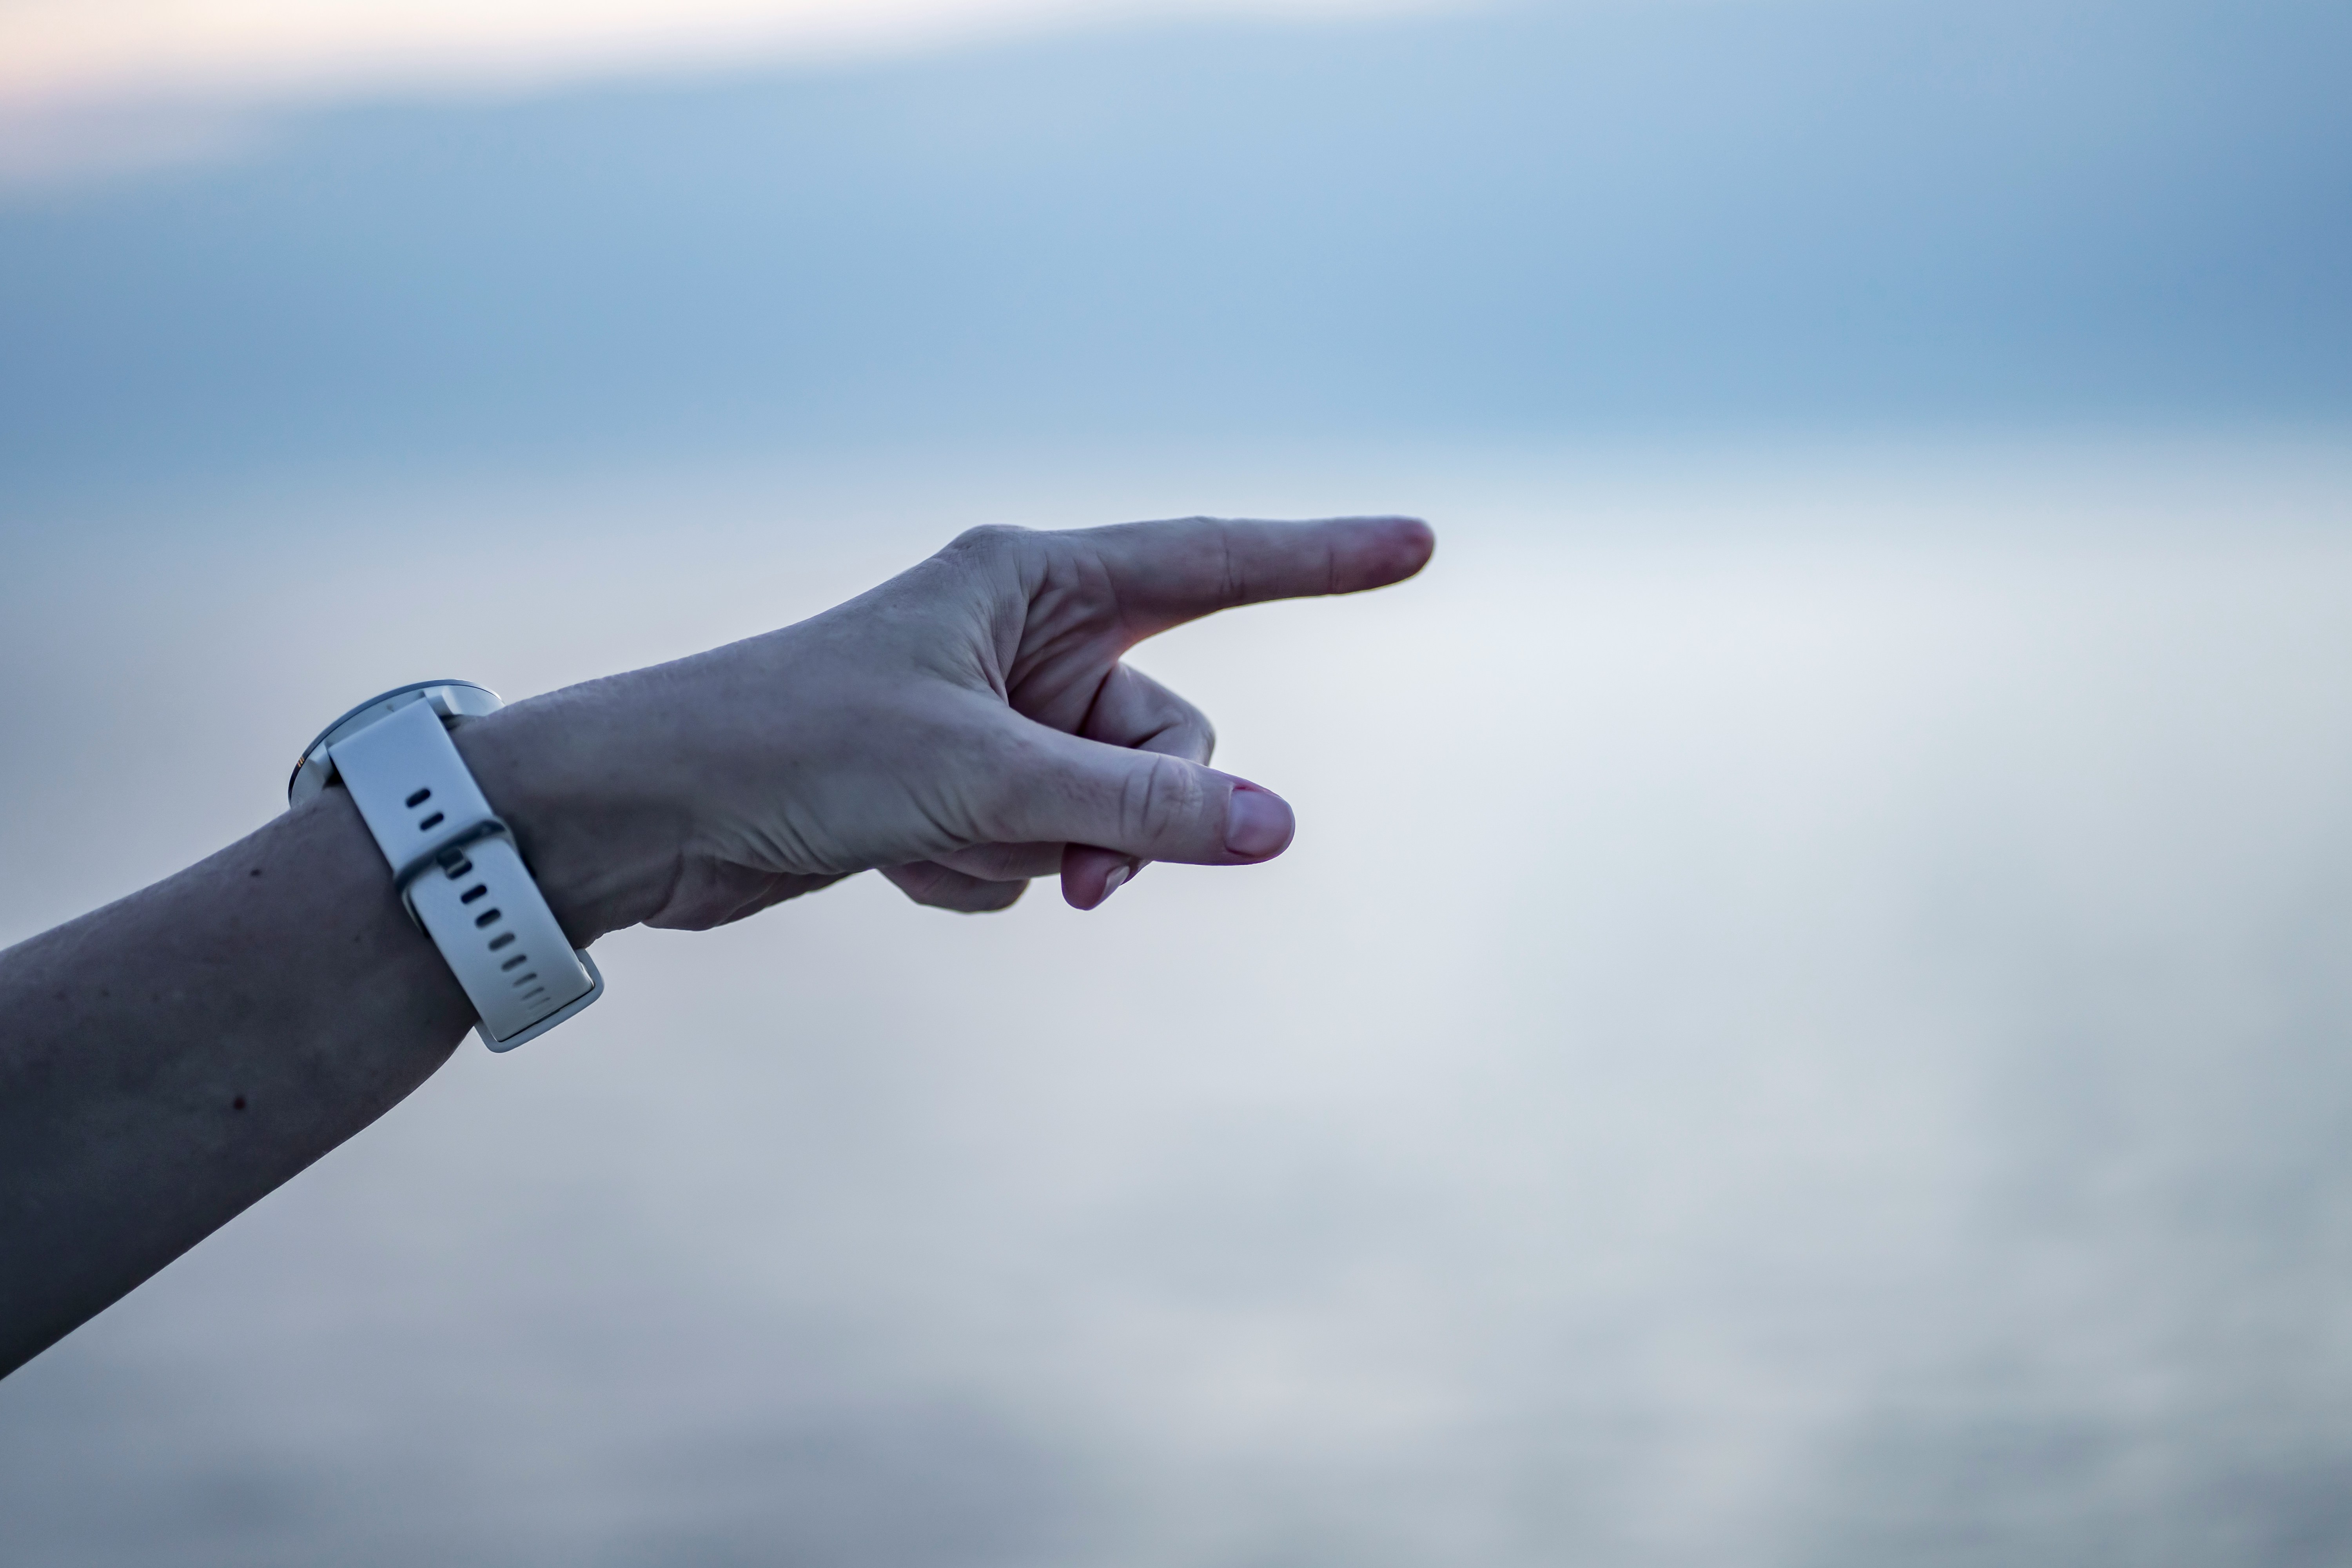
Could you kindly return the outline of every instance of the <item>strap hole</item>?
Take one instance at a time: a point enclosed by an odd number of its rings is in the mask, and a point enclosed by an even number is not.
[[[419,831],[429,830],[445,820],[445,814],[436,811],[418,824]]]
[[[461,895],[461,903],[469,903],[487,894],[487,883],[478,885]]]
[[[408,796],[404,803],[405,806],[412,809],[425,803],[430,797],[432,791],[428,788],[422,788]]]
[[[527,955],[517,955],[505,961],[500,966],[502,971],[509,971],[528,962]]]
[[[501,919],[501,911],[497,909],[492,909],[478,916],[475,922],[478,928],[486,928]]]
[[[507,932],[494,939],[488,944],[489,950],[495,952],[518,941],[516,933]]]
[[[538,979],[536,973],[532,972],[519,977],[512,982],[513,985],[519,987],[530,983]]]

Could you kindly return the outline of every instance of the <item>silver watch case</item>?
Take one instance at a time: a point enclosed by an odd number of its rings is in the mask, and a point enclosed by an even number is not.
[[[442,680],[415,683],[381,693],[350,710],[323,729],[303,751],[289,781],[289,807],[299,805],[322,792],[337,777],[330,749],[336,743],[356,734],[406,706],[420,701],[429,702],[447,728],[454,729],[466,721],[497,712],[504,704],[497,693],[478,684],[460,680]]]

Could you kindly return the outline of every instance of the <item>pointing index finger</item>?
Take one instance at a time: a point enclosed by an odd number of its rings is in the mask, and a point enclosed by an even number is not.
[[[1226,608],[1277,599],[1360,592],[1402,581],[1421,570],[1434,550],[1434,533],[1425,522],[1410,517],[1364,517],[1296,522],[1199,518],[1126,524],[1081,531],[1074,536],[1097,553],[1124,614],[1147,634]]]

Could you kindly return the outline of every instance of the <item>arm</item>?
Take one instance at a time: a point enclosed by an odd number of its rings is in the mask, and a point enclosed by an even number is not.
[[[529,855],[539,882],[575,946],[637,922],[703,930],[875,868],[919,902],[973,911],[1007,907],[1031,877],[1057,872],[1069,902],[1093,909],[1152,859],[1244,866],[1280,854],[1292,834],[1290,809],[1271,793],[1207,767],[1213,734],[1197,710],[1119,661],[1134,642],[1188,619],[1242,603],[1381,586],[1417,572],[1432,548],[1423,524],[1389,518],[1290,525],[1192,521],[1061,533],[982,531],[850,604],[766,637],[518,704],[455,731],[460,752]],[[0,1373],[21,1364],[387,1110],[446,1061],[474,1019],[438,952],[402,913],[383,859],[341,790],[332,789],[215,856],[142,892],[0,953]]]

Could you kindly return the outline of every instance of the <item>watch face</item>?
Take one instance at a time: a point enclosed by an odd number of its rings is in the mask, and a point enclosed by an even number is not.
[[[428,702],[447,725],[497,711],[503,704],[498,695],[486,687],[458,679],[414,683],[382,693],[356,706],[331,722],[305,748],[289,782],[289,804],[295,806],[319,794],[336,776],[329,749],[401,709],[419,701]]]

